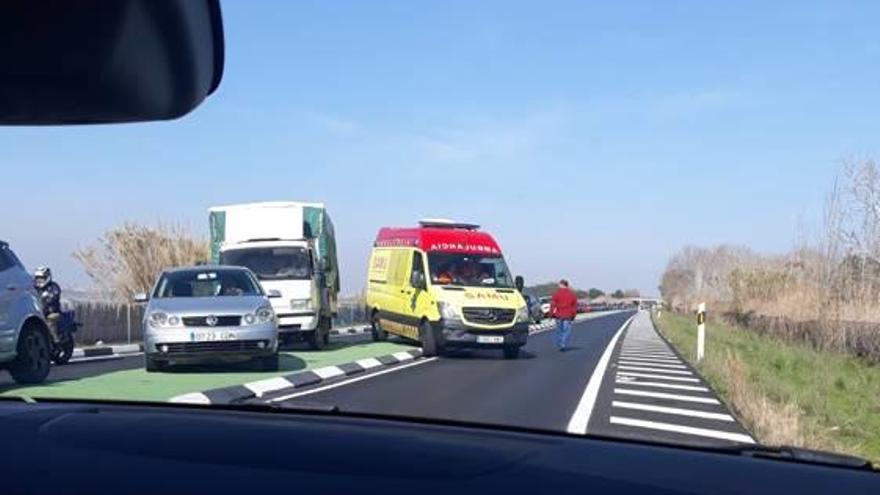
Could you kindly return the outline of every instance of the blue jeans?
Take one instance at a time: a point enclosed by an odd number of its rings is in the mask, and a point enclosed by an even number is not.
[[[572,324],[572,320],[568,319],[557,319],[557,326],[555,336],[555,342],[558,348],[562,349],[566,347],[571,331]]]

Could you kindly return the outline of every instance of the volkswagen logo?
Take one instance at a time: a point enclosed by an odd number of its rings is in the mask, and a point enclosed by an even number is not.
[[[208,315],[205,320],[207,325],[212,327],[216,326],[218,322],[218,318],[214,315]]]

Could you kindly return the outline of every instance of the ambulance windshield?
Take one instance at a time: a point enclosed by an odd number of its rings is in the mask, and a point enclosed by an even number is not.
[[[480,287],[513,288],[514,283],[506,264],[502,256],[460,253],[444,253],[435,252],[427,254],[432,284],[441,285],[450,285]]]

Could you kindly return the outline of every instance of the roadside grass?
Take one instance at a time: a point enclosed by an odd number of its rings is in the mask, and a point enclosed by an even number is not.
[[[280,369],[276,372],[261,372],[247,370],[247,366],[201,367],[188,367],[161,373],[146,373],[143,367],[72,380],[50,381],[38,386],[13,388],[0,394],[4,396],[24,396],[34,398],[54,398],[153,401],[166,401],[178,395],[249,382],[304,370],[345,363],[411,349],[414,346],[390,342],[369,342],[353,344],[332,344],[327,350],[282,352],[280,358]]]
[[[843,354],[818,351],[804,346],[787,343],[711,319],[707,324],[705,361],[696,366],[761,443],[772,445],[785,444],[858,455],[880,465],[880,367]],[[695,362],[696,331],[694,317],[663,311],[660,316],[654,316],[655,325],[689,362]]]

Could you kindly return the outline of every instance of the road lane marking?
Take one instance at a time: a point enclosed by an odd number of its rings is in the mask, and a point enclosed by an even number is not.
[[[397,352],[393,354],[392,355],[401,362],[409,361],[414,359],[413,355],[407,352],[406,352],[400,351],[402,352]]]
[[[310,370],[317,375],[323,380],[346,375],[343,371],[339,368],[335,366],[329,366]]]
[[[666,369],[655,367],[642,366],[622,365],[618,365],[618,369],[622,369],[638,371],[652,372],[665,373],[675,375],[693,375],[693,373],[689,371],[676,370]]]
[[[367,358],[356,361],[356,363],[362,367],[366,370],[374,368],[383,366],[381,362],[376,359],[371,357],[372,358]]]
[[[618,359],[625,360],[636,360],[643,361],[664,363],[671,364],[682,364],[682,361],[677,358],[673,357],[643,357],[639,356],[625,355],[621,354]]]
[[[669,358],[675,358],[676,356],[671,352],[663,352],[655,351],[657,352],[634,351],[621,351],[621,356],[642,356],[646,357]]]
[[[679,433],[696,436],[727,440],[743,443],[748,443],[752,444],[756,442],[748,435],[701,428],[691,427],[673,424],[611,416],[610,421],[611,424],[621,425]]]
[[[612,401],[612,407],[644,411],[693,417],[731,422],[735,421],[733,417],[728,414],[707,412],[695,410],[637,403],[620,401]]]
[[[411,367],[425,364],[429,362],[435,361],[437,357],[426,358],[406,364],[369,374],[350,379],[324,386],[271,399],[269,402],[282,402],[294,398],[321,392],[379,376]]]
[[[713,398],[699,397],[665,393],[644,391],[628,389],[616,388],[614,390],[615,394],[636,396],[663,399],[667,399],[688,402],[693,402],[709,404],[721,404],[718,400]]]
[[[275,377],[244,384],[244,386],[253,392],[257,397],[261,397],[264,393],[282,389],[287,388],[292,386],[291,382],[282,377]]]
[[[598,362],[589,380],[582,396],[566,428],[567,433],[582,434],[586,434],[587,429],[592,412],[608,365],[612,354],[618,340],[627,326],[635,317],[638,312],[625,321],[610,340]]]
[[[657,379],[673,381],[690,382],[699,382],[699,379],[695,378],[683,377],[678,377],[665,375],[661,375],[629,371],[619,371],[618,375],[632,376],[636,377]]]
[[[617,364],[624,365],[645,366],[649,366],[658,368],[677,369],[687,369],[687,365],[674,364],[662,363],[647,361],[626,360],[620,359]]]
[[[704,392],[709,392],[709,388],[705,387],[688,385],[670,384],[657,382],[645,382],[635,381],[635,379],[627,380],[622,380],[618,378],[615,383],[619,384],[651,387],[660,388],[679,390],[697,391]]]

